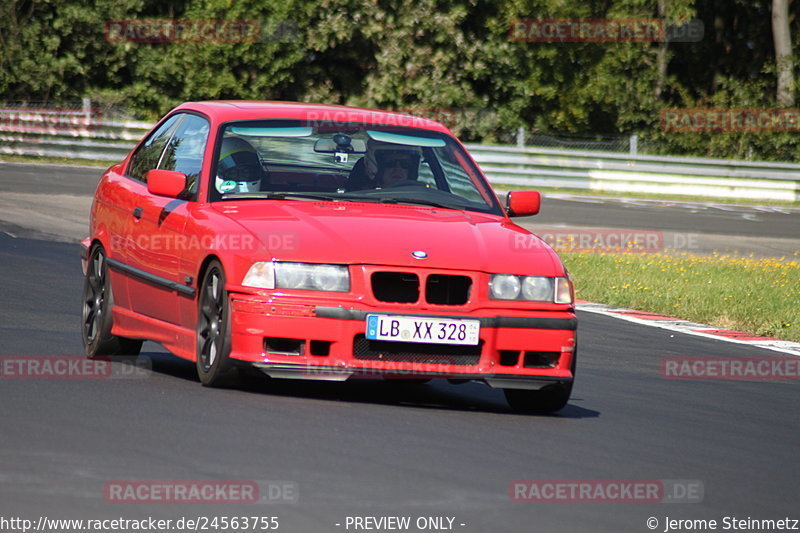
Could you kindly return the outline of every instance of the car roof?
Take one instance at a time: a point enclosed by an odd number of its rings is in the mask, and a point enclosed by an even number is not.
[[[202,113],[219,122],[254,119],[291,119],[362,123],[369,124],[394,125],[436,131],[452,135],[448,128],[436,121],[403,113],[347,106],[279,101],[263,101],[231,100],[229,101],[205,101],[187,102],[179,106],[175,110],[192,110]]]

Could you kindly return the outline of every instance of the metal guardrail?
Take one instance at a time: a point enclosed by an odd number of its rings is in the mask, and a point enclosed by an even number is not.
[[[583,189],[589,191],[652,193],[767,200],[800,201],[800,164],[677,157],[634,155],[606,152],[562,150],[530,147],[522,148],[506,146],[466,145],[491,182],[496,184]]]
[[[16,109],[0,108],[0,155],[7,154],[76,159],[108,161],[118,161],[124,158],[135,144],[140,139],[150,130],[152,124],[145,122],[117,120],[108,120],[95,111],[90,110]]]
[[[493,184],[577,189],[600,192],[626,192],[769,200],[800,201],[800,164],[757,162],[695,158],[636,155],[609,152],[566,150],[547,148],[479,145],[469,144],[468,149]],[[9,154],[114,162],[123,159],[135,143],[145,135],[153,125],[145,122],[108,120],[90,110],[0,109],[0,155]]]

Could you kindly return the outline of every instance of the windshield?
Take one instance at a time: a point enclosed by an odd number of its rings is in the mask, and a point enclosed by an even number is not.
[[[364,201],[383,203],[404,203],[502,214],[492,190],[461,146],[451,137],[445,134],[412,128],[353,123],[285,120],[251,120],[224,124],[222,129],[211,191],[211,201],[239,198],[262,198]]]

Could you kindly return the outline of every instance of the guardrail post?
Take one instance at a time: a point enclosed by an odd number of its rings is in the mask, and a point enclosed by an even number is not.
[[[517,137],[516,141],[517,147],[522,148],[525,146],[525,131],[524,127],[520,126],[517,131]]]
[[[91,99],[88,97],[82,97],[82,109],[85,116],[86,123],[88,126],[91,122]]]
[[[638,151],[638,135],[633,133],[630,137],[629,147],[630,153],[630,155],[637,155]]]

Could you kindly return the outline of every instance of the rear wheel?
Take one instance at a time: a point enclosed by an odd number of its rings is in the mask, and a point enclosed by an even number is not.
[[[101,246],[97,246],[91,252],[84,281],[83,292],[82,321],[82,339],[86,355],[90,358],[102,356],[136,356],[140,353],[143,341],[112,335],[111,331],[113,324],[112,311],[114,302],[105,253]]]
[[[571,367],[573,379],[569,381],[545,386],[544,388],[537,390],[511,389],[504,389],[504,394],[509,405],[517,412],[531,414],[545,414],[558,411],[566,406],[570,398],[576,369],[577,351],[577,346],[573,352]]]
[[[198,302],[198,312],[196,342],[196,363],[198,376],[203,386],[220,386],[233,366],[229,358],[231,348],[230,331],[230,310],[228,298],[225,288],[225,275],[221,264],[215,260],[209,264],[200,287]]]

